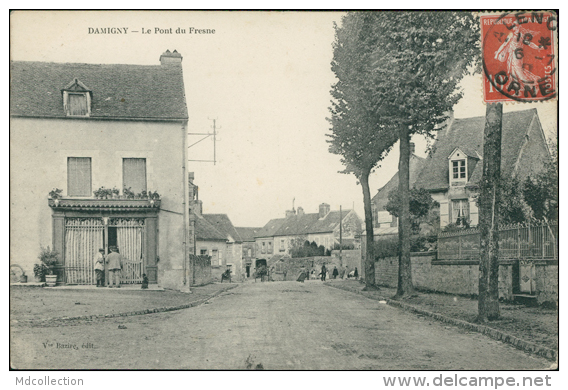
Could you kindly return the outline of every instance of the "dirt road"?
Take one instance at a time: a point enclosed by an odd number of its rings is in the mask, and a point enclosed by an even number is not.
[[[17,368],[102,369],[237,369],[256,368],[259,364],[265,369],[351,369],[406,370],[437,369],[451,370],[547,369],[552,363],[530,355],[476,333],[471,333],[402,311],[351,293],[327,287],[314,280],[302,284],[295,282],[249,283],[224,293],[201,306],[174,312],[90,321],[81,321],[53,324],[13,326],[11,336],[11,363]]]

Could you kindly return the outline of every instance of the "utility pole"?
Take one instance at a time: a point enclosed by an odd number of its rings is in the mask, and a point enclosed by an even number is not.
[[[340,264],[341,268],[343,266],[342,259],[342,207],[340,204],[340,245],[339,256]]]

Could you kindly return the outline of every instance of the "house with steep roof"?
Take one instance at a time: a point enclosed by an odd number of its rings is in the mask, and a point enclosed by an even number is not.
[[[274,236],[279,229],[286,220],[283,218],[279,218],[275,219],[272,219],[263,227],[257,232],[255,236],[256,246],[256,258],[260,258],[270,256],[274,254],[274,245],[275,241]]]
[[[242,260],[246,277],[248,278],[251,277],[254,268],[253,261],[256,257],[256,250],[255,237],[262,228],[258,227],[236,227],[237,232],[242,240]]]
[[[186,131],[188,118],[180,53],[167,51],[161,55],[159,65],[148,66],[116,64],[55,63],[13,61],[10,65],[10,225],[10,262],[20,265],[31,275],[41,247],[49,246],[59,252],[59,260],[55,270],[59,284],[95,284],[94,264],[99,248],[117,246],[125,261],[122,277],[122,283],[141,283],[145,273],[151,283],[174,289],[187,289],[189,244],[187,238],[186,181]]]
[[[211,258],[211,275],[212,279],[217,281],[221,280],[221,274],[227,269],[228,263],[228,246],[233,244],[228,242],[228,238],[226,234],[222,232],[204,215],[196,213],[193,218],[195,225],[195,247],[197,255],[208,256]]]
[[[224,250],[223,259],[219,259],[220,270],[224,267],[231,270],[232,278],[240,281],[242,278],[244,267],[242,257],[242,240],[229,218],[226,214],[203,214],[203,218],[218,231],[225,236],[225,245]],[[216,271],[211,274],[215,277]],[[220,257],[223,252],[219,252]],[[201,250],[201,245],[199,247]]]
[[[226,214],[202,214],[203,202],[198,199],[198,187],[194,182],[194,175],[191,171],[189,174],[189,210],[190,214],[189,223],[189,229],[194,238],[196,255],[209,256],[211,260],[211,276],[213,280],[221,281],[221,274],[230,268],[232,275],[232,279],[241,280],[244,272],[244,267],[242,258],[242,240],[238,232]]]
[[[288,256],[294,241],[299,239],[314,242],[318,245],[331,250],[335,244],[339,244],[340,236],[340,228],[343,244],[354,242],[361,229],[361,220],[354,210],[331,211],[329,204],[323,203],[319,207],[319,213],[305,213],[302,207],[286,211],[286,217],[284,218],[270,220],[256,235],[257,251],[257,257],[270,257],[274,255]]]
[[[479,220],[479,213],[476,203],[476,196],[479,191],[479,183],[482,177],[483,144],[485,120],[485,116],[466,118],[451,118],[447,127],[438,134],[429,156],[422,162],[423,166],[414,180],[414,187],[427,189],[435,201],[439,202],[440,225],[441,229],[449,224],[476,226]],[[534,107],[533,109],[504,113],[502,122],[501,177],[516,177],[523,181],[527,176],[533,176],[542,170],[546,161],[550,158],[549,151],[537,111]],[[388,194],[375,195],[376,203],[388,201]]]

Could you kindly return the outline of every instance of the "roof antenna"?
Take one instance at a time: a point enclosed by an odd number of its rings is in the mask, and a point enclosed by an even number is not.
[[[189,135],[202,135],[206,136],[202,138],[198,141],[188,146],[188,149],[208,138],[211,136],[213,137],[213,160],[194,160],[190,159],[187,161],[208,162],[213,162],[215,166],[216,164],[216,142],[218,141],[216,137],[217,135],[217,129],[222,127],[217,127],[216,124],[216,118],[210,119],[212,118],[208,118],[208,119],[213,121],[213,125],[211,126],[213,129],[213,133],[186,133]]]

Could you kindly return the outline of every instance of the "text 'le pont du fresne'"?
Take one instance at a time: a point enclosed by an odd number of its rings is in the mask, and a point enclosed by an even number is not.
[[[150,34],[160,35],[165,34],[215,34],[215,29],[203,28],[194,28],[196,27],[183,28],[179,27],[175,28],[171,27],[167,28],[160,28],[160,27],[135,29],[131,29],[127,27],[96,27],[88,27],[88,34],[127,34],[131,33]]]

